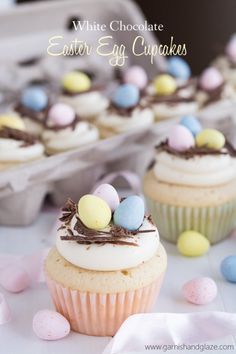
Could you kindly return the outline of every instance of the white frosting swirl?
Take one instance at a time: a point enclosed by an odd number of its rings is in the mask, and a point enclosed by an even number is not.
[[[106,243],[102,245],[93,244],[89,245],[80,244],[75,241],[67,241],[61,240],[60,236],[66,235],[65,229],[59,230],[57,237],[56,246],[59,253],[68,261],[74,265],[86,269],[100,271],[113,271],[127,269],[135,267],[144,262],[147,261],[153,257],[157,251],[159,244],[159,235],[156,227],[145,218],[140,230],[145,230],[150,229],[155,231],[147,233],[140,233],[132,237],[132,242],[136,242],[138,246],[113,244]],[[74,216],[71,222],[71,228],[73,231],[73,227],[76,221],[76,217]],[[108,232],[109,228],[104,229]],[[76,231],[72,232],[76,235]]]
[[[3,162],[25,162],[37,159],[43,156],[44,150],[44,149],[43,145],[39,143],[35,143],[31,145],[23,146],[21,146],[25,143],[22,141],[11,139],[0,138],[0,161]]]
[[[158,180],[167,183],[178,185],[206,187],[209,186],[215,186],[227,183],[236,178],[236,159],[228,155],[213,155],[195,156],[189,159],[185,159],[177,156],[172,155],[166,152],[159,152],[156,157],[156,163],[154,167],[154,173]]]
[[[115,132],[120,133],[129,131],[138,128],[146,127],[150,126],[153,122],[154,118],[152,110],[148,108],[142,108],[136,107],[138,108],[135,108],[130,116],[123,116],[119,115],[119,113],[110,112],[108,111],[101,115],[99,117],[97,121],[98,125],[112,130]]]
[[[63,151],[76,148],[89,143],[96,141],[99,137],[99,133],[97,128],[93,125],[85,121],[80,121],[82,122],[78,122],[75,128],[68,127],[64,129],[56,130],[47,129],[43,132],[42,137],[47,149],[55,151]]]
[[[197,102],[192,101],[194,102],[180,102],[172,104],[166,102],[160,103],[154,103],[153,106],[153,110],[156,117],[156,118],[163,119],[169,119],[167,118],[182,116],[195,113],[198,109],[198,105]]]
[[[67,95],[62,95],[59,100],[62,102],[67,104],[73,107],[76,112],[80,117],[88,119],[93,118],[102,113],[107,108],[109,104],[109,100],[103,95],[98,91],[93,91],[89,92],[83,93],[80,94],[71,96]]]

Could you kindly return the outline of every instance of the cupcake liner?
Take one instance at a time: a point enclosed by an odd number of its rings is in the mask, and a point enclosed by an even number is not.
[[[163,204],[152,200],[146,196],[147,206],[158,228],[161,237],[171,242],[176,243],[178,238],[181,233],[187,230],[194,230],[199,232],[206,236],[212,245],[213,244],[219,242],[226,238],[233,230],[236,225],[236,200],[216,206],[210,207],[186,207],[172,206],[167,204]]]
[[[162,273],[158,279],[148,286],[136,290],[111,294],[83,292],[64,287],[60,284],[46,276],[48,286],[55,306],[57,311],[67,318],[70,323],[72,329],[77,332],[84,334],[96,336],[113,336],[127,317],[136,313],[144,313],[150,311],[155,302],[161,286],[164,274]]]

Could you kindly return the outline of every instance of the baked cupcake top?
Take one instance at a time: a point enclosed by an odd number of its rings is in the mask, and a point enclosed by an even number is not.
[[[151,259],[155,254],[159,246],[159,235],[156,227],[153,223],[151,217],[145,216],[143,200],[138,196],[131,196],[120,200],[116,191],[110,184],[102,184],[93,193],[84,196],[80,199],[78,204],[69,199],[62,210],[61,225],[58,230],[56,246],[60,254],[68,261],[74,265],[86,269],[100,271],[111,271],[127,269],[138,266],[140,264]]]

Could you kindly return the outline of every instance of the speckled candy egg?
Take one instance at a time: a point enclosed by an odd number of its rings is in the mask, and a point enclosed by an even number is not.
[[[116,190],[112,185],[108,184],[102,184],[96,188],[93,193],[93,195],[94,195],[101,198],[102,199],[107,203],[112,211],[113,211],[117,208],[120,203],[120,199],[118,194]]]
[[[69,334],[70,330],[70,325],[67,319],[59,313],[55,311],[49,310],[41,310],[34,315],[33,322],[33,330],[37,337],[44,340],[57,340],[63,338]]]
[[[0,283],[6,290],[10,292],[15,293],[21,292],[30,286],[31,280],[27,272],[22,268],[18,266],[14,265],[11,265],[7,267],[2,269],[0,273]]]
[[[169,74],[179,79],[186,80],[188,80],[191,75],[191,71],[189,66],[187,62],[183,59],[181,57],[175,56],[174,57],[170,57],[168,60],[168,70]]]
[[[126,70],[123,76],[123,81],[128,84],[131,84],[136,86],[141,90],[145,88],[148,82],[148,78],[145,70],[140,66],[132,66]]]
[[[48,113],[48,118],[51,123],[56,126],[64,126],[72,123],[75,118],[75,112],[73,109],[73,108],[66,104],[62,103],[55,103],[50,109]]]
[[[184,232],[179,236],[177,243],[177,247],[180,253],[185,256],[192,257],[202,256],[203,255],[209,250],[210,244],[208,239],[197,231],[189,230]]]
[[[24,122],[21,118],[16,115],[10,114],[2,114],[4,115],[0,115],[0,129],[3,127],[7,127],[20,130],[25,130],[25,126]]]
[[[208,67],[210,68],[205,69],[201,75],[200,77],[200,81],[199,83],[201,88],[206,91],[210,91],[215,89],[220,86],[223,82],[223,78],[221,74],[217,69],[213,67]]]
[[[199,133],[202,129],[202,127],[199,121],[195,116],[190,115],[182,117],[180,124],[186,127],[193,135],[194,136]]]
[[[222,274],[227,281],[234,283],[236,283],[236,255],[232,255],[227,257],[222,261],[221,266],[221,270]]]
[[[125,109],[130,108],[138,104],[140,96],[139,90],[135,85],[127,84],[123,84],[118,87],[115,92],[112,98],[112,102],[117,106]]]
[[[204,129],[196,135],[196,145],[199,147],[206,147],[210,149],[214,149],[218,150],[222,149],[225,144],[225,138],[223,134],[219,131],[214,129]]]
[[[109,206],[106,201],[97,196],[89,194],[82,196],[78,204],[78,209],[79,215],[82,221],[87,227],[95,230],[99,230],[104,228],[107,227],[110,222],[111,218],[111,210]]]
[[[159,75],[154,81],[154,84],[155,90],[158,95],[169,95],[173,94],[176,90],[177,86],[176,80],[172,77],[171,76],[166,74],[161,74],[163,75]]]
[[[199,305],[205,305],[213,301],[217,295],[217,287],[215,282],[213,279],[206,277],[200,277],[191,280],[184,285],[182,289],[183,295],[186,300],[191,303]]]
[[[86,91],[90,89],[91,87],[91,81],[88,75],[82,72],[77,71],[73,71],[65,75],[62,80],[62,84],[64,89],[69,92],[74,93],[78,93]]]
[[[195,141],[193,136],[191,132],[185,126],[181,125],[174,125],[170,130],[168,137],[168,145],[173,149],[177,151],[185,151],[189,149],[195,145]]]
[[[21,104],[30,109],[34,111],[40,111],[46,108],[48,103],[48,97],[44,90],[42,88],[36,87],[31,87],[24,90],[21,97]]]
[[[129,196],[119,204],[114,213],[113,219],[115,224],[131,231],[137,230],[141,225],[143,221],[144,217],[145,207],[144,208],[144,203],[141,197],[137,196]]]

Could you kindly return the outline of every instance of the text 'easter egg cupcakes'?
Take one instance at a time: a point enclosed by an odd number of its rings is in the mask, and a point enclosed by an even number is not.
[[[203,129],[195,117],[185,117],[181,122],[170,130],[168,138],[156,147],[156,157],[154,165],[147,173],[144,178],[144,192],[149,209],[158,227],[162,237],[172,242],[176,242],[179,235],[185,230],[195,230],[206,236],[211,243],[219,242],[228,236],[235,226],[236,210],[236,151],[231,144],[227,141],[222,133],[214,129]]]
[[[113,336],[125,319],[132,314],[147,312],[152,308],[160,289],[167,264],[167,259],[165,251],[159,240],[158,232],[150,217],[145,216],[143,200],[137,196],[131,196],[120,201],[116,191],[111,185],[103,184],[92,194],[83,196],[77,204],[69,199],[62,210],[61,223],[57,235],[56,247],[51,250],[45,262],[45,269],[48,286],[54,303],[57,310],[68,319],[73,330],[87,335],[106,336]]]

